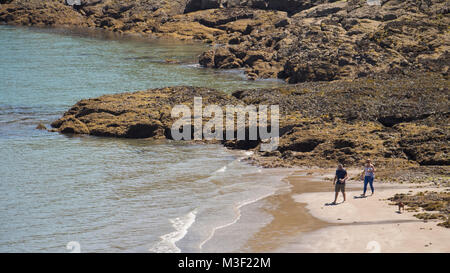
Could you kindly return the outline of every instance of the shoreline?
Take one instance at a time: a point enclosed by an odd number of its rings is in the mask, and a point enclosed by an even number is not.
[[[253,252],[281,252],[324,253],[343,252],[356,253],[379,252],[450,252],[450,246],[446,242],[450,241],[450,230],[436,225],[436,221],[429,220],[425,222],[413,216],[414,212],[397,213],[397,207],[389,204],[388,198],[393,196],[397,193],[414,193],[427,190],[442,191],[449,190],[444,187],[439,188],[428,185],[385,183],[375,182],[375,195],[364,198],[356,198],[362,192],[362,182],[352,180],[346,183],[347,201],[342,203],[342,194],[338,198],[338,205],[325,205],[334,199],[334,191],[330,180],[324,180],[332,178],[333,174],[332,169],[309,169],[295,171],[284,179],[292,185],[290,191],[279,193],[266,198],[265,202],[273,206],[266,211],[272,216],[272,221],[261,229],[248,240],[243,250],[249,250]],[[349,169],[349,177],[360,170]]]
[[[62,35],[77,35],[81,37],[93,38],[101,40],[108,40],[145,42],[162,42],[160,43],[168,42],[183,45],[195,45],[204,46],[206,50],[210,45],[201,40],[190,39],[181,39],[167,35],[163,35],[161,36],[144,33],[115,32],[110,30],[94,27],[79,26],[73,25],[22,25],[8,24],[0,21],[0,26],[5,26],[13,28],[22,28],[49,33],[54,33]]]
[[[324,169],[297,169],[291,170],[287,169],[287,174],[282,180],[288,184],[288,189],[280,191],[264,199],[265,205],[265,212],[271,216],[272,221],[257,232],[246,242],[244,249],[254,252],[271,252],[275,249],[282,246],[292,237],[302,233],[310,232],[324,228],[332,225],[313,216],[306,207],[306,204],[295,202],[292,196],[296,194],[322,192],[326,192],[329,187],[329,183],[316,179],[314,172],[322,173]]]

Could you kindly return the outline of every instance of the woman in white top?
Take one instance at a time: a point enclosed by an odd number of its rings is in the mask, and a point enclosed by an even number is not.
[[[370,159],[367,159],[364,168],[363,172],[361,174],[361,179],[364,179],[364,190],[362,196],[366,197],[365,196],[367,188],[367,184],[369,184],[372,192],[372,196],[374,194],[374,190],[373,183],[375,175],[375,168]]]

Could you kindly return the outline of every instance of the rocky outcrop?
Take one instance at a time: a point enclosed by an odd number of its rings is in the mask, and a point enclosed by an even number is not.
[[[80,101],[64,114],[62,118],[51,124],[57,132],[133,138],[161,138],[172,139],[170,129],[175,119],[170,116],[173,105],[184,104],[192,108],[193,96],[202,96],[204,106],[212,104],[221,106],[230,105],[280,105],[280,141],[277,150],[269,152],[258,152],[262,141],[239,141],[233,140],[221,141],[226,147],[255,150],[256,155],[253,159],[263,166],[332,165],[339,161],[347,165],[354,165],[369,157],[384,165],[394,164],[398,166],[425,165],[439,165],[448,166],[450,162],[448,142],[450,134],[449,120],[449,80],[439,77],[433,74],[414,77],[380,77],[360,79],[354,81],[316,82],[303,83],[284,88],[235,91],[232,95],[206,88],[184,87],[175,87],[112,95]]]
[[[432,192],[426,191],[424,192],[420,192],[413,195],[411,193],[403,194],[396,194],[392,197],[387,199],[393,202],[389,205],[397,205],[402,202],[404,206],[406,206],[408,211],[419,212],[421,213],[414,214],[414,216],[425,221],[433,219],[438,219],[442,221],[437,225],[442,227],[450,228],[450,193],[444,191],[440,192],[430,191]]]
[[[340,1],[315,6],[297,13],[290,17],[285,14],[274,14],[263,20],[264,15],[256,14],[243,31],[228,31],[234,33],[223,48],[214,48],[200,56],[200,64],[209,67],[223,68],[236,67],[236,63],[245,69],[250,78],[280,77],[292,83],[308,81],[328,81],[340,79],[353,79],[381,73],[402,74],[405,69],[414,69],[420,71],[432,71],[448,76],[448,65],[450,61],[450,41],[447,27],[450,21],[445,1],[429,1],[429,5],[418,1],[384,1],[383,6],[369,6],[363,1]],[[248,52],[259,52],[258,62],[244,62]],[[220,58],[216,61],[215,55]]]
[[[21,25],[53,26],[61,26],[65,25],[69,26],[80,27],[87,26],[86,23],[85,17],[83,16],[71,7],[64,4],[64,2],[60,1],[15,0],[0,6],[0,21],[8,24]]]
[[[321,0],[178,0],[171,1],[159,0],[81,0],[80,5],[68,6],[64,0],[43,1],[33,0],[14,0],[0,7],[0,21],[9,24],[32,25],[69,26],[99,28],[120,33],[135,33],[155,37],[170,37],[183,40],[194,39],[213,44],[211,48],[200,56],[199,62],[202,66],[223,69],[244,69],[249,79],[266,78],[281,78],[291,83],[311,81],[329,81],[343,79],[352,79],[380,74],[403,74],[405,70],[415,70],[419,72],[435,72],[447,77],[450,60],[450,43],[448,27],[450,21],[448,0],[382,0],[380,5],[368,5],[366,0],[331,1]]]
[[[159,0],[91,0],[70,1],[70,3],[64,0],[41,1],[39,0],[13,0],[12,2],[0,8],[0,21],[10,24],[31,25],[70,26],[99,28],[119,32],[125,32],[146,33],[148,26],[150,29],[159,25],[171,16],[183,13],[186,4],[186,0],[163,1]]]
[[[192,108],[193,98],[195,96],[204,98],[203,103],[219,105],[236,104],[238,101],[231,96],[221,92],[204,88],[182,87],[157,89],[139,92],[113,95],[107,95],[94,99],[82,100],[75,105],[60,119],[50,124],[58,131],[64,133],[87,134],[98,136],[110,136],[128,138],[170,138],[170,130],[171,126],[174,121],[171,117],[171,111],[173,106],[181,104],[186,104]]]

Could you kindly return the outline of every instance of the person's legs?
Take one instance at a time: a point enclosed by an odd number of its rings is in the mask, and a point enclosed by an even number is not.
[[[367,185],[369,181],[369,176],[365,176],[364,179],[364,183],[363,196],[365,196],[367,188]]]
[[[335,198],[333,203],[335,204],[337,201],[338,196],[340,189],[339,185],[337,182],[335,185]]]
[[[344,184],[341,184],[340,190],[341,190],[343,197],[344,200],[342,201],[345,202],[346,200],[345,186],[345,182]]]
[[[374,193],[374,189],[373,185],[374,177],[370,177],[369,182],[372,193],[373,196]]]

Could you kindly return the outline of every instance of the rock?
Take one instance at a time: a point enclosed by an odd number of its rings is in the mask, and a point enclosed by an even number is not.
[[[283,19],[279,21],[276,24],[275,22],[275,27],[280,28],[280,27],[284,27],[290,24],[290,20],[286,18],[287,19]]]
[[[171,107],[178,104],[185,103],[192,103],[193,97],[198,96],[204,97],[204,103],[223,105],[236,102],[234,98],[228,95],[216,91],[203,88],[181,87],[167,88],[130,93],[103,96],[96,99],[83,100],[79,102],[66,112],[63,117],[53,122],[52,127],[63,133],[89,134],[99,136],[111,136],[129,138],[162,138],[166,137],[170,138],[170,127],[173,121],[170,115]]]
[[[81,27],[87,25],[83,16],[71,7],[66,5],[63,1],[48,1],[44,2],[36,0],[31,0],[27,1],[23,0],[17,0],[0,6],[0,21],[8,24],[19,25],[57,26],[66,25]]]
[[[258,153],[262,140],[230,140],[222,142],[226,147],[240,149],[250,149],[255,151],[256,155],[252,160],[264,166],[289,166],[306,165],[329,166],[339,162],[349,165],[359,165],[361,161],[368,157],[372,158],[377,164],[384,164],[393,160],[399,165],[448,166],[450,162],[448,144],[450,132],[448,106],[449,80],[433,74],[413,75],[415,76],[361,78],[353,81],[307,82],[291,86],[271,89],[239,90],[231,95],[207,88],[185,87],[175,87],[103,96],[78,102],[58,120],[52,123],[52,127],[63,133],[70,133],[133,138],[171,138],[170,129],[175,119],[170,116],[171,109],[174,105],[181,104],[192,106],[194,96],[202,96],[204,105],[213,104],[221,106],[230,105],[280,105],[280,138],[277,150],[269,153]],[[378,122],[386,116],[398,116],[395,125]]]
[[[47,128],[43,123],[39,123],[36,127],[36,129],[41,130],[47,130]]]
[[[174,59],[165,59],[164,62],[170,64],[176,64],[180,63],[178,60]]]
[[[218,48],[205,52],[199,57],[199,63],[204,67],[218,68],[225,69],[237,68],[242,67],[243,63],[242,59],[237,58],[236,55],[232,54],[227,47],[218,47]]]
[[[199,57],[199,64],[204,67],[208,67],[210,68],[215,67],[214,58],[215,54],[214,50],[210,50],[202,53]]]
[[[52,123],[52,127],[56,124],[60,124],[59,128],[58,126],[59,132],[67,134],[89,134],[90,132],[87,126],[82,122],[72,115],[68,115],[63,118],[56,123]]]
[[[383,17],[383,21],[388,21],[397,19],[397,15],[393,14],[385,14]]]
[[[184,12],[186,13],[201,10],[206,9],[210,9],[217,8],[221,7],[222,2],[226,2],[222,0],[188,0]]]

